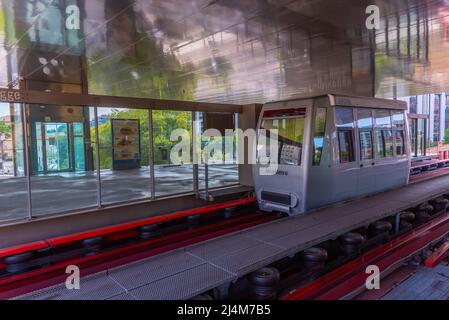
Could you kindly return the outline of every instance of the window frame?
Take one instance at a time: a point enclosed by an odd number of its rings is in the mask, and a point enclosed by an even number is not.
[[[262,117],[261,122],[260,129],[266,130],[267,135],[262,138],[266,139],[271,136],[267,128],[262,126],[265,120],[277,120],[275,121],[284,120],[302,120],[302,131],[301,142],[289,139],[292,142],[287,144],[288,146],[295,146],[295,144],[301,145],[299,146],[298,163],[294,164],[286,163],[281,161],[281,156],[285,143],[281,140],[287,139],[283,135],[279,134],[279,128],[277,127],[278,133],[277,135],[278,139],[278,160],[277,158],[278,165],[302,167],[304,158],[304,145],[306,136],[307,116],[307,112],[303,115],[297,115],[282,117],[281,118],[275,117]],[[262,135],[260,130],[257,135],[257,153],[256,155],[257,163],[259,163],[260,156],[259,152],[259,142]],[[278,127],[279,127],[280,123],[278,123]]]
[[[339,157],[338,161],[340,165],[352,164],[357,161],[357,151],[355,147],[356,146],[355,135],[355,131],[357,126],[356,123],[354,113],[355,108],[351,107],[343,106],[335,106],[334,115],[334,121],[336,132],[337,137],[338,153],[338,157]],[[351,110],[352,116],[352,126],[339,126],[337,123],[337,114],[338,109],[347,109]],[[349,155],[349,161],[342,161],[342,147],[341,149],[342,142],[340,138],[341,133],[345,134],[345,133],[349,132],[351,137],[350,142],[350,148],[352,149]]]
[[[375,158],[375,153],[376,153],[375,149],[374,126],[375,126],[374,121],[375,121],[374,114],[374,110],[370,108],[369,108],[359,107],[361,108],[356,108],[356,113],[357,117],[356,120],[356,124],[358,135],[359,158],[359,161],[363,162],[368,161],[373,161]],[[362,133],[367,133],[365,132],[370,132],[371,152],[372,154],[370,158],[363,158],[362,155],[362,141],[361,137]],[[370,127],[362,127],[362,129],[359,125],[360,117],[360,111],[368,111],[370,114],[371,123]]]
[[[392,110],[392,127],[393,133],[394,149],[394,153],[395,157],[403,157],[407,156],[407,132],[406,134],[407,121],[406,117],[407,117],[406,113],[404,111],[400,111]],[[400,154],[397,153],[397,143],[396,134],[402,132],[402,153]],[[401,114],[403,119],[403,123],[401,128],[396,127],[394,123],[394,115],[396,114]]]
[[[384,160],[391,159],[396,157],[395,150],[395,141],[393,121],[393,114],[391,109],[374,109],[374,136],[376,149],[375,152],[375,159],[380,160]],[[377,115],[379,111],[385,111],[389,112],[390,124],[388,127],[383,126],[379,126],[377,122]],[[389,130],[392,144],[392,154],[389,156],[387,152],[387,147],[386,134]],[[381,151],[378,147],[382,145],[383,149],[383,156],[381,156]],[[381,141],[379,141],[379,133],[381,138]]]
[[[326,131],[327,121],[327,117],[328,111],[326,107],[317,107],[314,111],[313,123],[312,140],[312,149],[311,156],[312,166],[320,166],[324,151],[325,143]],[[318,136],[317,135],[316,129],[317,127],[317,122],[316,124],[317,117],[319,110],[324,110],[324,118],[323,131],[318,133],[323,134]],[[318,161],[316,163],[315,158],[316,151],[315,142],[315,138],[318,137],[322,139],[322,146],[319,155]]]

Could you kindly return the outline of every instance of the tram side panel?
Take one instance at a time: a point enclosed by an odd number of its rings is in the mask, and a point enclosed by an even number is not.
[[[310,125],[312,106],[313,100],[309,100],[283,102],[266,104],[262,110],[258,125],[259,132],[258,141],[258,162],[253,167],[253,173],[255,188],[259,206],[263,211],[278,211],[290,214],[297,214],[305,211],[305,187],[307,183],[307,173],[309,153]],[[260,159],[267,154],[267,147],[263,143],[267,138],[262,134],[264,130],[274,129],[278,130],[277,138],[278,142],[277,169],[269,175],[262,172],[267,166],[262,164]]]
[[[292,214],[296,214],[341,201],[352,199],[396,188],[407,184],[410,164],[409,137],[407,121],[405,111],[381,106],[371,108],[363,106],[331,106],[330,99],[326,96],[314,98],[303,129],[301,151],[302,156],[299,165],[294,163],[286,163],[285,158],[291,148],[287,144],[280,142],[279,168],[274,176],[262,176],[254,172],[256,191],[261,209],[269,211],[275,210]],[[277,113],[269,112],[264,115],[271,114],[271,123],[286,123],[286,109],[284,104],[267,104],[263,110],[282,110]],[[290,107],[301,105],[301,101],[292,101],[288,103]],[[264,122],[262,117],[259,126]]]
[[[333,164],[333,154],[338,151],[335,147],[335,134],[334,115],[333,108],[331,108],[327,97],[323,97],[314,99],[314,105],[312,119],[311,138],[309,142],[312,155],[309,160],[309,175],[307,188],[306,209],[316,208],[328,204],[333,203],[338,201],[337,194],[338,187],[337,183],[341,174]],[[323,125],[323,116],[324,115],[325,122]]]
[[[314,157],[310,158],[311,163],[308,175],[308,185],[306,197],[306,209],[309,210],[340,201],[357,198],[400,187],[408,183],[410,160],[408,129],[405,112],[400,110],[382,109],[374,109],[362,107],[357,108],[343,106],[327,107],[327,121],[321,154],[321,162],[316,160],[317,149],[316,144],[321,135],[316,128],[320,108],[318,103],[314,110],[312,137],[310,143]],[[392,124],[383,126],[380,124],[385,116]],[[337,114],[346,121],[337,118]]]

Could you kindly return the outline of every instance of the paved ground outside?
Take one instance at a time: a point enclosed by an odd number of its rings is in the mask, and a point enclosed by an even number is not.
[[[91,207],[97,205],[97,180],[95,172],[81,172],[79,173],[64,173],[41,176],[32,176],[31,180],[33,216],[38,216]],[[140,169],[119,171],[101,170],[101,179],[102,201],[105,204],[143,199],[151,196],[150,170],[147,166]],[[28,217],[27,181],[26,177],[18,177],[2,176],[0,180],[0,221]],[[156,165],[155,170],[155,193],[158,197],[166,195],[189,192],[193,191],[193,170],[192,165],[173,166]],[[238,183],[238,172],[237,165],[214,165],[209,167],[209,188],[220,187]],[[204,168],[200,167],[199,171],[200,187],[204,186]]]

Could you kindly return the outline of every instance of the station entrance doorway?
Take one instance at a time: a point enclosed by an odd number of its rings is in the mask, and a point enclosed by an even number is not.
[[[30,115],[30,137],[31,149],[32,171],[34,175],[40,175],[70,172],[78,172],[92,170],[92,147],[89,142],[90,136],[89,115],[84,108],[72,106],[71,107],[55,106],[30,105],[29,111]]]
[[[55,173],[72,171],[85,170],[84,132],[84,124],[76,122],[71,123],[57,122],[52,122],[48,123],[42,122],[35,122],[35,131],[37,147],[38,173]]]

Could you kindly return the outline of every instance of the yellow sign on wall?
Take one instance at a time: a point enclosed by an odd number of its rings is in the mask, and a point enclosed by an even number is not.
[[[140,160],[140,135],[139,120],[119,119],[112,119],[113,151],[113,158],[114,162],[132,161],[136,161]]]

